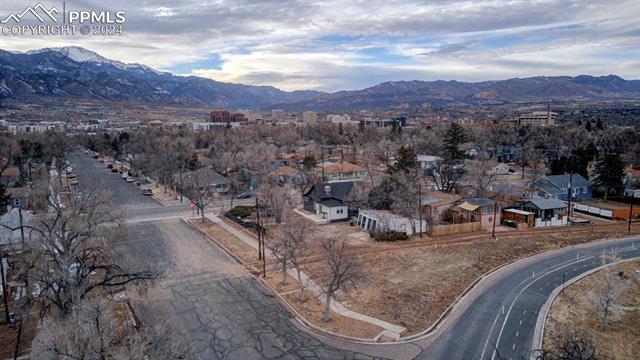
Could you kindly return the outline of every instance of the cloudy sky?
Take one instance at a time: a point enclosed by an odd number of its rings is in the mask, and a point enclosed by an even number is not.
[[[286,90],[309,89],[327,90],[358,89],[391,80],[444,80],[477,81],[543,75],[616,74],[628,79],[640,79],[640,0],[562,0],[462,1],[450,0],[428,1],[374,1],[209,0],[97,1],[66,1],[66,9],[123,10],[127,14],[122,36],[26,37],[0,35],[0,49],[22,51],[47,47],[72,45],[85,47],[106,57],[130,63],[140,63],[182,75],[197,75],[221,81],[260,85],[272,85]],[[1,0],[0,17],[38,3],[30,0]],[[43,5],[62,8],[62,1],[41,0]]]

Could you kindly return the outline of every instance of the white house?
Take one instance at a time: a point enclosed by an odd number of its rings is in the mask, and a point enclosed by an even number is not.
[[[442,158],[437,156],[429,155],[417,155],[417,160],[421,168],[421,169],[426,170],[434,168],[438,166],[438,162],[442,161]]]
[[[354,184],[350,181],[343,181],[341,182],[335,182],[319,183],[314,185],[307,191],[303,195],[303,206],[305,210],[312,213],[321,218],[332,222],[339,221],[343,221],[347,220],[349,216],[348,211],[348,199]]]
[[[372,210],[360,209],[358,214],[357,223],[358,227],[368,232],[383,231],[393,231],[405,233],[410,236],[421,232],[425,233],[427,230],[427,224],[426,220],[422,220],[422,225],[419,219],[412,219],[391,213],[391,212],[384,210]]]

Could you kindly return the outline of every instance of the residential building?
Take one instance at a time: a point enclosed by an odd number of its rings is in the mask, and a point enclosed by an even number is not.
[[[535,220],[534,227],[539,227],[560,226],[567,225],[568,221],[567,210],[567,203],[556,198],[538,198],[536,199],[531,199],[520,202],[520,209],[535,214]]]
[[[535,189],[539,196],[545,198],[554,198],[565,201],[569,201],[569,186],[571,186],[572,197],[572,201],[577,200],[592,199],[592,188],[591,183],[580,174],[564,174],[562,175],[551,175],[547,176],[542,180],[535,182]],[[571,180],[571,185],[568,184]]]
[[[479,222],[481,227],[492,227],[494,223],[499,225],[501,222],[501,207],[495,200],[484,198],[471,198],[456,206],[452,209],[453,213],[453,219],[455,223],[474,222]]]
[[[419,164],[421,169],[426,170],[434,169],[434,168],[438,167],[438,163],[442,161],[443,160],[442,158],[438,156],[428,155],[417,155],[417,161]]]
[[[272,172],[272,176],[274,176],[278,184],[284,184],[303,185],[307,183],[307,178],[303,172],[299,169],[295,169],[289,166],[282,166],[277,168]]]
[[[236,123],[242,123],[248,121],[244,114],[240,113],[236,113],[232,114],[226,110],[213,110],[210,115],[210,123],[221,123],[225,124]]]
[[[356,164],[345,162],[341,162],[339,163],[324,163],[314,169],[314,176],[325,181],[359,180],[364,180],[369,175],[366,169]]]
[[[427,192],[422,195],[421,204],[423,215],[423,219],[431,223],[438,223],[444,220],[449,209],[451,209],[461,199],[461,195],[440,192],[438,191],[433,191],[431,192]]]
[[[395,214],[385,210],[372,210],[360,209],[358,213],[357,222],[357,226],[366,231],[371,233],[379,231],[391,231],[404,233],[410,236],[418,233],[427,231],[427,222],[424,220],[420,221],[420,219],[412,219]]]
[[[353,182],[347,181],[342,182],[325,182],[315,184],[305,192],[303,194],[303,209],[312,213],[321,218],[332,222],[339,221],[346,221],[349,217],[349,199],[354,186]]]
[[[400,118],[386,119],[377,119],[367,118],[363,120],[362,119],[362,123],[366,126],[367,125],[374,125],[381,128],[391,127],[395,125],[398,126],[402,127],[406,126],[406,118],[402,117],[398,117]]]
[[[29,205],[30,188],[26,187],[14,187],[12,188],[7,188],[6,193],[9,197],[8,202],[10,208],[15,208],[28,209]]]
[[[230,187],[230,181],[222,175],[209,168],[200,168],[200,169],[183,173],[181,179],[179,174],[174,174],[174,182],[177,184],[181,184],[185,187],[195,182],[202,186],[208,186],[209,195],[219,195],[227,193]],[[203,181],[208,184],[203,185]]]

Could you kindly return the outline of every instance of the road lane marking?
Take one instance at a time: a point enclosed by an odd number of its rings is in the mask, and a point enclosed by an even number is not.
[[[593,258],[596,256],[590,256],[579,260],[570,262],[566,264],[548,271],[542,275],[537,279],[533,280],[526,285],[518,294],[512,302],[507,313],[505,317],[496,341],[492,355],[491,360],[494,360],[496,355],[498,346],[507,321],[509,317],[511,311],[515,303],[525,290],[539,279],[547,275],[566,267],[574,264],[578,262],[582,262]],[[526,314],[526,310],[524,310],[522,314]],[[491,334],[489,332],[489,337]],[[484,350],[483,353],[484,356]]]

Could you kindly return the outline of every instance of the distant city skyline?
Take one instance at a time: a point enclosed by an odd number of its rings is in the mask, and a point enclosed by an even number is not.
[[[356,3],[351,1],[248,1],[244,0],[208,2],[163,0],[138,2],[77,0],[65,2],[67,7],[97,10],[122,10],[126,12],[123,36],[51,36],[33,37],[0,35],[0,49],[14,51],[27,51],[46,47],[81,46],[108,58],[128,63],[139,63],[179,75],[196,75],[220,81],[257,85],[270,85],[286,90],[303,90],[310,89],[328,91],[360,89],[386,81],[409,80],[439,80],[480,81],[544,75],[548,76],[589,74],[598,75],[616,74],[626,79],[640,79],[640,6],[636,0],[618,1],[428,1],[424,2],[394,1]],[[0,18],[38,2],[4,0],[0,6]],[[62,6],[62,1],[41,1],[44,6]]]

